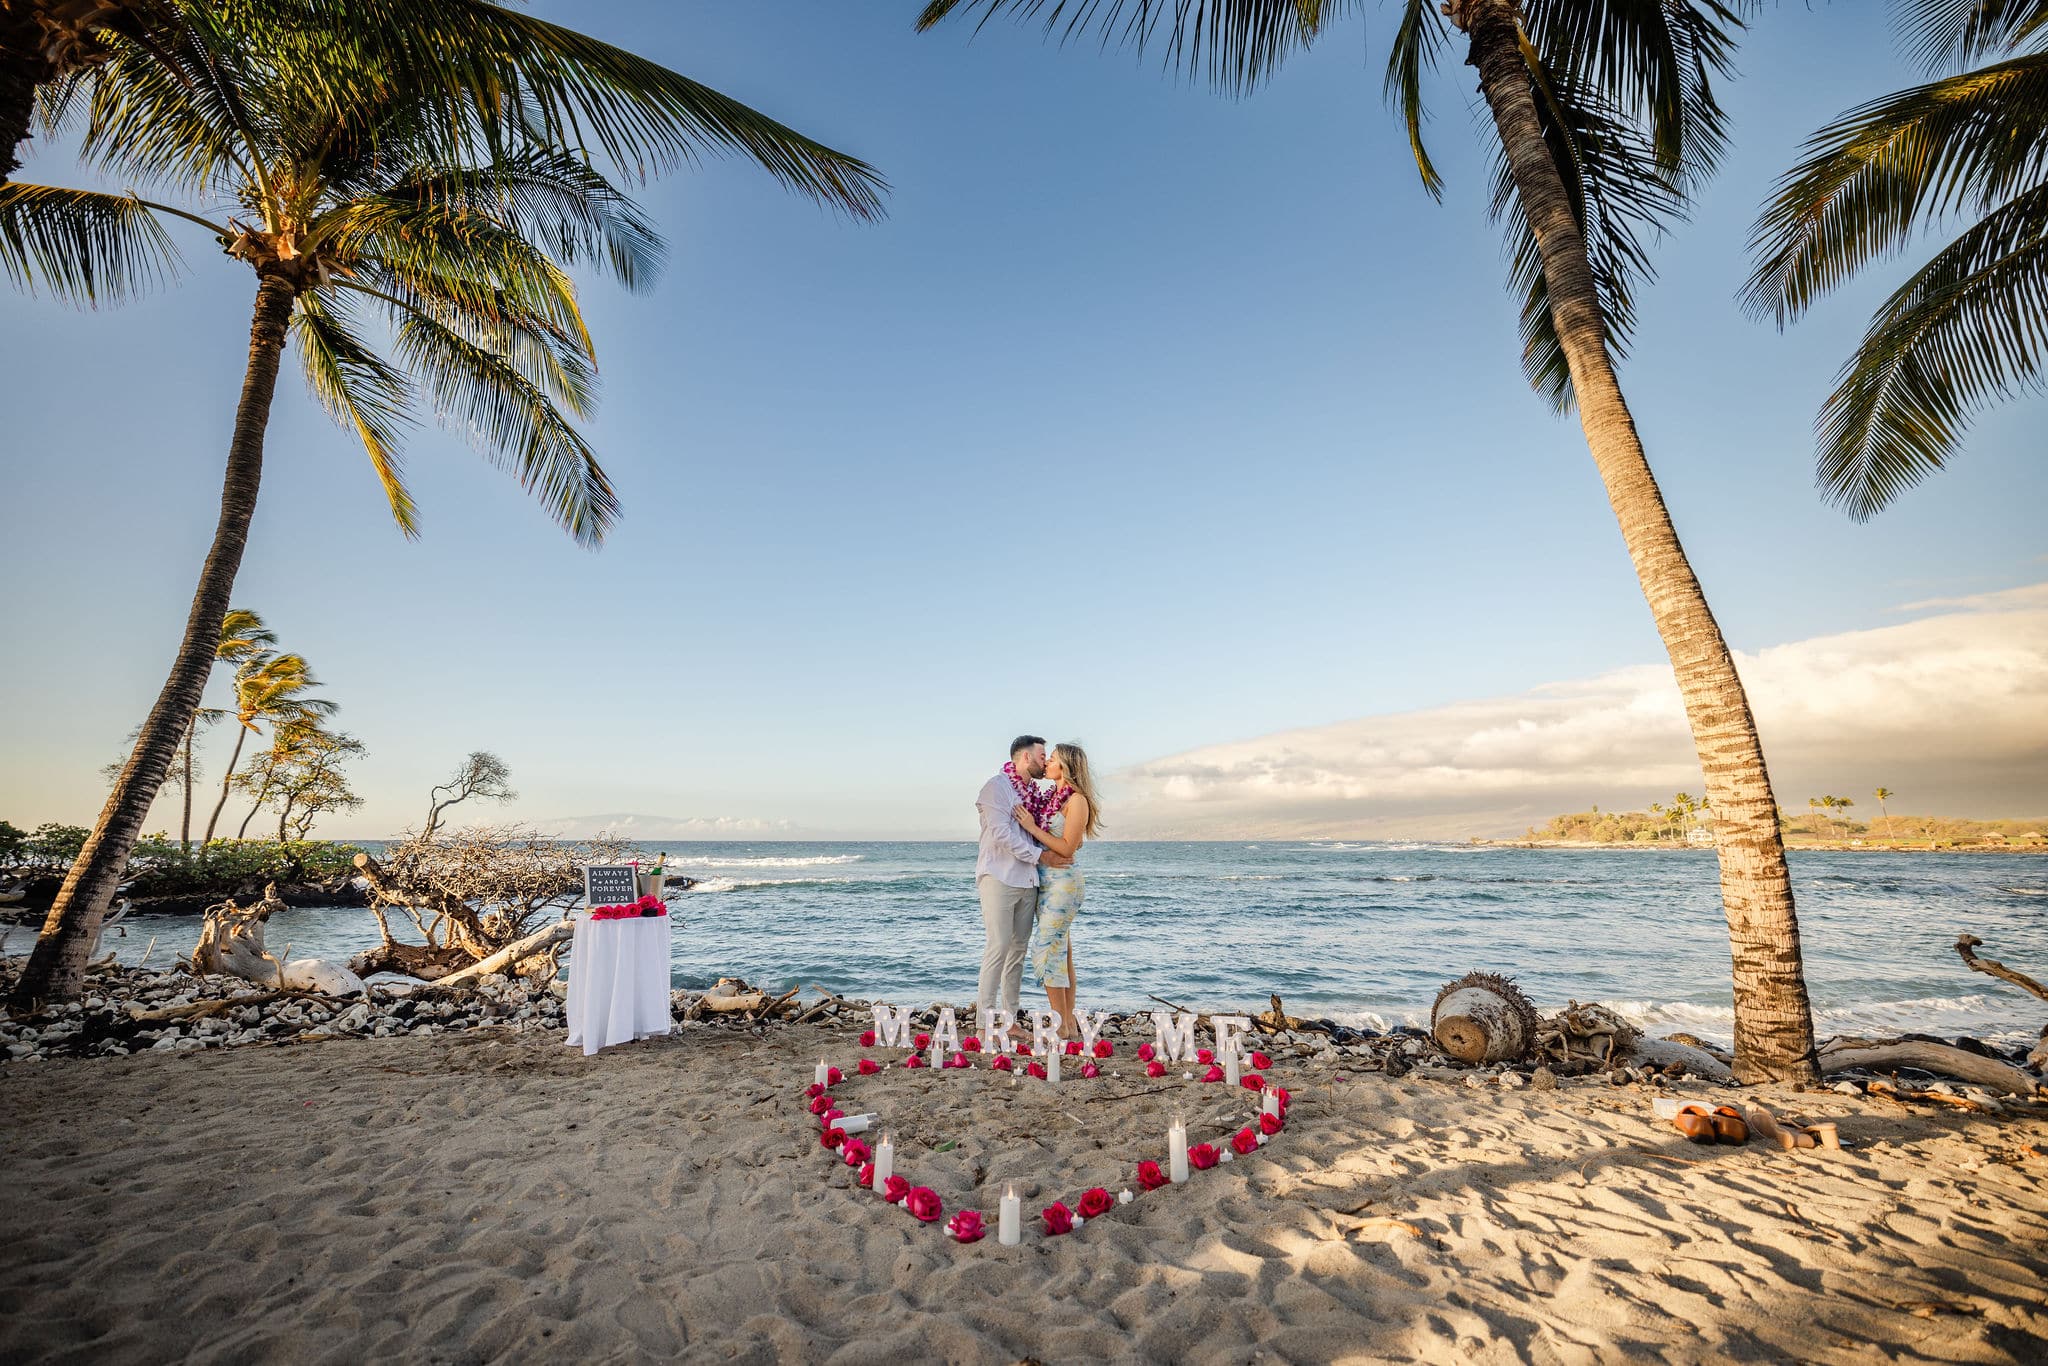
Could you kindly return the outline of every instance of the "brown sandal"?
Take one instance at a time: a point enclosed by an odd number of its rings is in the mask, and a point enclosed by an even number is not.
[[[1704,1105],[1690,1104],[1681,1107],[1671,1121],[1679,1132],[1693,1143],[1708,1144],[1717,1141],[1713,1116]]]
[[[1733,1106],[1723,1105],[1714,1109],[1710,1118],[1714,1140],[1720,1143],[1737,1145],[1746,1144],[1750,1136],[1749,1127],[1740,1110]]]

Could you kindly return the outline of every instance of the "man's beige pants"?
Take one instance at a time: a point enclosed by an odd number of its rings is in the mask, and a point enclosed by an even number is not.
[[[979,875],[977,883],[984,921],[985,945],[978,982],[976,1019],[984,1009],[1006,1009],[1014,1014],[1019,1010],[1022,973],[1038,903],[1037,887],[1012,887],[992,875]]]

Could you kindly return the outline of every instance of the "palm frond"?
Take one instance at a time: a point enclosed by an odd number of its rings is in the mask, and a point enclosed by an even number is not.
[[[1974,411],[1997,399],[2044,389],[2044,361],[2048,361],[2048,184],[2024,193],[1991,213],[1937,254],[1881,307],[1820,415],[1818,481],[1827,496],[1859,520],[1867,519],[1901,492],[1949,462]]]
[[[1383,97],[1400,112],[1424,188],[1434,198],[1441,201],[1443,181],[1427,151],[1421,131],[1428,116],[1421,86],[1424,70],[1435,71],[1440,51],[1447,40],[1446,25],[1432,0],[1405,0],[1404,11],[1393,41],[1383,85]]]
[[[0,270],[20,288],[44,291],[81,307],[123,302],[180,273],[184,261],[155,213],[135,197],[19,182],[0,185]]]
[[[85,74],[76,98],[84,101],[80,159],[113,177],[141,185],[173,187],[194,197],[217,194],[240,179],[255,180],[252,169],[255,154],[237,123],[236,111],[221,94],[221,63],[242,61],[242,54],[207,50],[209,41],[222,50],[235,48],[234,37],[221,35],[209,22],[160,34],[161,42],[109,37],[110,56]]]
[[[1866,265],[1900,250],[1916,226],[1965,208],[1989,209],[2048,177],[2048,54],[2033,54],[1888,95],[1850,112],[1809,139],[1805,158],[1781,179],[1777,193],[1752,230],[1750,245],[1757,264],[1742,294],[1747,309],[1784,325]]]
[[[1200,74],[1216,88],[1231,94],[1244,94],[1266,81],[1292,52],[1308,48],[1331,20],[1363,7],[1359,0],[930,0],[917,21],[918,31],[927,30],[956,13],[983,12],[977,28],[1006,13],[1020,21],[1041,20],[1046,35],[1064,44],[1094,33],[1105,48],[1119,45],[1140,52],[1159,50],[1168,69]]]
[[[1931,72],[2018,52],[2031,41],[2048,33],[2048,0],[1893,0],[1894,22],[1907,41],[1909,55]]]
[[[405,375],[391,366],[355,335],[347,308],[330,290],[316,290],[302,296],[292,323],[309,387],[334,419],[357,434],[384,491],[396,524],[410,540],[418,537],[417,508],[404,481],[401,466],[401,446],[405,429],[411,425],[412,386]]]

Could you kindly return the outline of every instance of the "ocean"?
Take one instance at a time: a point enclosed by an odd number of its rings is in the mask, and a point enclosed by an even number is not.
[[[1083,852],[1087,899],[1074,935],[1083,1008],[1150,1008],[1155,997],[1202,1008],[1263,1009],[1277,992],[1291,1013],[1374,1027],[1423,1022],[1440,985],[1472,969],[1510,975],[1547,1011],[1572,1000],[1606,1002],[1661,1033],[1680,1029],[1726,1042],[1732,1018],[1728,947],[1712,850],[1507,849],[1421,842],[1096,843]],[[973,1000],[981,943],[972,843],[678,843],[665,846],[668,870],[700,881],[674,903],[672,979],[696,989],[729,975],[772,990],[799,984],[905,1004]],[[1985,941],[1980,952],[2041,976],[2048,967],[2048,858],[2027,855],[1794,851],[1791,856],[1809,983],[1821,1035],[1915,1031],[2017,1043],[2038,1037],[2048,1005],[1964,967],[1952,945],[1966,930]],[[342,958],[376,941],[375,921],[362,909],[305,907],[274,916],[267,943],[296,957]],[[135,916],[113,948],[132,963],[155,935],[154,963],[188,951],[196,941],[196,917]]]

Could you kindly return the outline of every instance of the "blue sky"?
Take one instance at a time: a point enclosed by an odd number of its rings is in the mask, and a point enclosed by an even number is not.
[[[528,819],[617,811],[784,822],[791,831],[937,835],[970,831],[969,794],[1016,729],[1081,738],[1107,769],[1265,733],[1508,693],[1659,660],[1661,651],[1575,422],[1555,420],[1521,381],[1470,71],[1452,65],[1434,83],[1433,149],[1451,184],[1441,207],[1426,198],[1378,92],[1388,20],[1352,26],[1244,102],[1163,78],[1152,60],[1042,44],[1035,29],[909,31],[916,5],[707,2],[536,7],[656,58],[877,165],[894,185],[887,222],[858,226],[792,198],[748,165],[715,162],[651,185],[644,201],[672,243],[672,267],[651,296],[589,289],[606,397],[590,431],[627,509],[602,552],[579,551],[510,480],[431,427],[410,448],[425,537],[399,537],[361,455],[286,373],[271,424],[263,497],[237,594],[310,659],[369,753],[356,778],[368,806],[333,832],[378,835],[418,819],[425,789],[467,749],[494,748],[512,764]],[[1811,417],[1893,272],[1878,272],[1784,336],[1737,311],[1747,223],[1804,135],[1849,105],[1912,80],[1872,5],[1780,6],[1759,20],[1722,95],[1735,117],[1734,151],[1691,222],[1662,245],[1625,384],[1687,545],[1731,641],[1746,650],[1895,622],[1900,603],[2009,588],[2045,579],[2038,399],[1986,417],[1958,465],[1864,527],[1821,505],[1811,486]],[[160,686],[212,527],[254,285],[191,236],[187,279],[136,306],[94,314],[0,293],[0,372],[9,376],[5,630],[16,660],[0,677],[0,817],[88,821],[103,794],[98,772]],[[23,178],[81,183],[61,146],[33,158]],[[628,663],[590,667],[591,646],[608,640]]]

